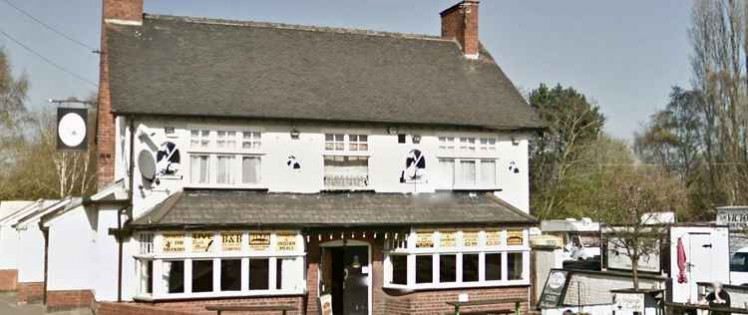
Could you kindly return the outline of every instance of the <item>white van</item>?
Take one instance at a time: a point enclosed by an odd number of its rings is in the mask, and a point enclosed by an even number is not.
[[[744,247],[735,252],[732,256],[730,260],[730,283],[733,285],[748,285],[748,247]]]

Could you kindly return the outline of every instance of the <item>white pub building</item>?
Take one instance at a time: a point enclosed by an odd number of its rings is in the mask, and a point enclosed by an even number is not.
[[[530,252],[528,229],[538,223],[529,213],[528,138],[542,127],[541,121],[478,40],[478,1],[466,0],[441,12],[441,36],[432,36],[285,24],[143,14],[143,0],[104,0],[98,132],[97,137],[100,192],[82,201],[81,205],[47,215],[41,222],[49,232],[47,303],[70,303],[62,295],[77,294],[79,303],[98,303],[101,314],[115,313],[123,307],[202,312],[207,305],[293,305],[296,313],[317,314],[321,301],[336,314],[432,314],[453,310],[446,302],[503,298],[529,299]],[[486,310],[498,307],[489,304],[463,310]]]

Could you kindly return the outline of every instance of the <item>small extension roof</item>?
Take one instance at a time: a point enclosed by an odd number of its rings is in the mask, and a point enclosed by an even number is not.
[[[538,224],[536,219],[489,193],[472,194],[464,193],[405,194],[369,193],[342,193],[296,194],[270,193],[254,191],[187,190],[174,194],[145,214],[131,223],[131,227],[138,229],[242,227],[261,227],[265,228],[288,227],[312,228],[319,227],[364,227],[454,225],[487,225],[491,224],[530,225]]]
[[[106,24],[112,110],[117,114],[134,114],[180,116],[382,123],[387,124],[439,125],[498,130],[533,130],[543,128],[543,123],[487,51],[481,48],[479,61],[465,58],[457,42],[432,36],[281,24],[153,15],[145,14],[142,25]]]

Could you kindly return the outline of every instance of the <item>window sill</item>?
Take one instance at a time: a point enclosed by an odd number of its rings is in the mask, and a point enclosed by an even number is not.
[[[180,300],[191,299],[203,299],[226,298],[231,298],[277,296],[294,296],[306,294],[305,289],[296,289],[292,290],[267,290],[245,291],[212,292],[190,293],[176,293],[160,295],[156,297],[152,296],[135,296],[132,300],[139,301],[149,302],[158,301]]]
[[[452,289],[460,289],[483,288],[501,287],[524,286],[528,286],[531,284],[526,280],[509,280],[505,281],[492,281],[476,282],[444,283],[422,284],[410,285],[384,284],[383,287],[385,289],[405,291],[424,291],[429,290]]]
[[[186,189],[205,189],[228,190],[268,190],[269,188],[263,185],[230,185],[208,184],[187,184],[183,186]]]

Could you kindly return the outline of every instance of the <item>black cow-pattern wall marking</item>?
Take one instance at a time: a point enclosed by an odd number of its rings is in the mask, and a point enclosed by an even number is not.
[[[293,155],[289,155],[286,163],[289,168],[295,170],[300,170],[301,168],[301,164],[299,160]]]
[[[426,178],[426,159],[424,155],[421,150],[417,149],[412,149],[406,157],[405,162],[405,168],[401,171],[400,178],[400,183],[415,183],[424,182]]]
[[[515,162],[516,161],[511,161],[508,168],[510,173],[512,173],[516,174],[520,173],[520,171]]]
[[[179,150],[173,142],[169,141],[162,143],[158,150],[156,155],[157,161],[157,167],[159,175],[175,175],[179,170],[180,163],[180,159],[181,159]]]

